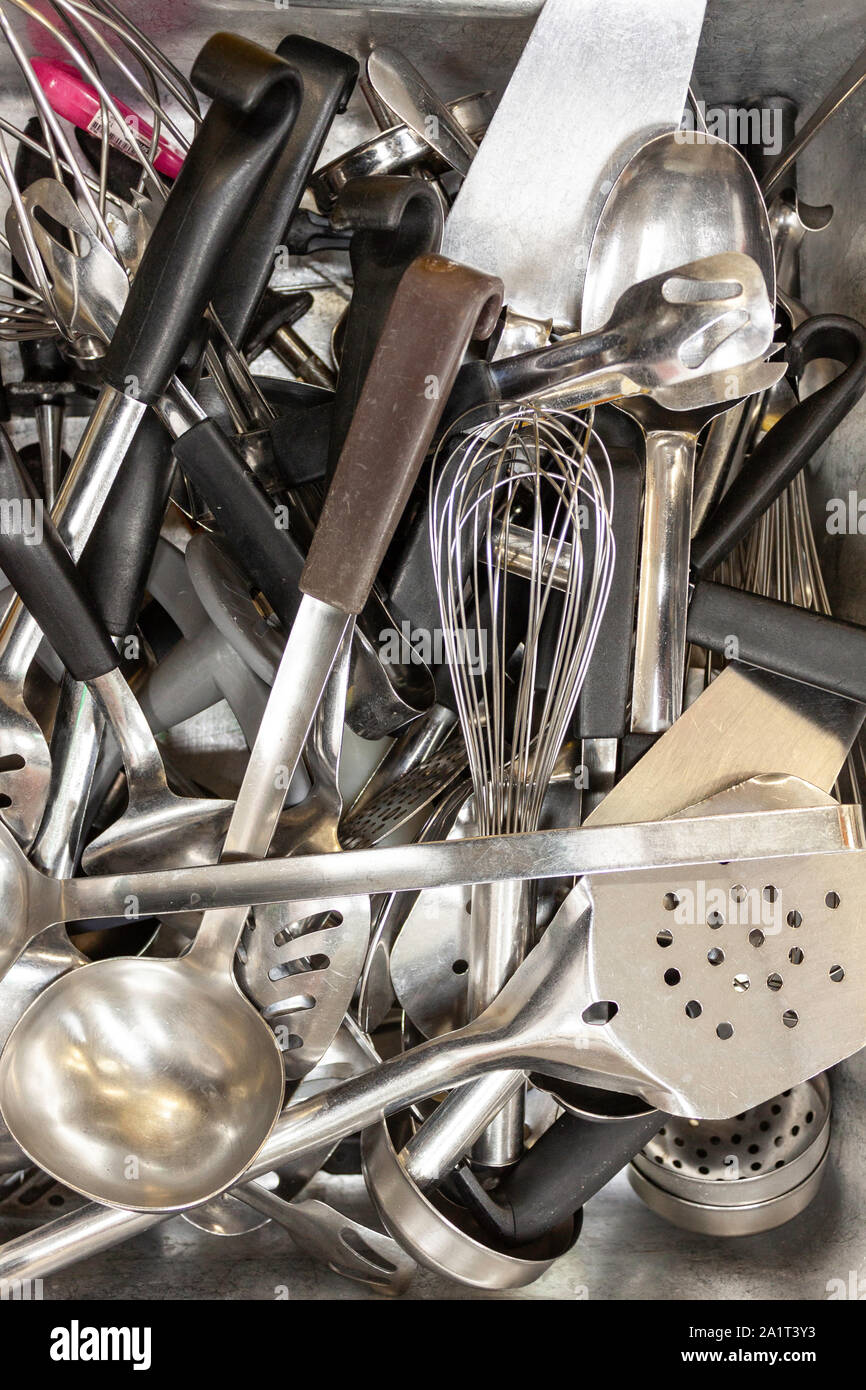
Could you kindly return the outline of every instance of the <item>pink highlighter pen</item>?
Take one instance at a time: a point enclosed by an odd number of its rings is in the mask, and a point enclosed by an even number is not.
[[[31,65],[55,113],[96,137],[101,137],[105,113],[108,118],[108,141],[111,146],[135,159],[137,148],[148,148],[154,128],[119,99],[113,99],[126,124],[120,128],[113,114],[103,112],[97,91],[82,78],[77,68],[69,63],[33,57]],[[185,156],[161,135],[153,162],[155,169],[171,178],[176,178]]]

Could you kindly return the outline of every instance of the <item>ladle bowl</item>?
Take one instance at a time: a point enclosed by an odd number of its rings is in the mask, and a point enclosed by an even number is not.
[[[177,1210],[209,1200],[231,1185],[261,1149],[281,1109],[284,1085],[283,1059],[275,1035],[230,978],[217,976],[193,951],[179,961],[121,958],[94,963],[61,977],[35,1000],[18,1023],[0,1061],[4,1119],[29,1157],[58,1180],[107,1204],[142,1211]]]

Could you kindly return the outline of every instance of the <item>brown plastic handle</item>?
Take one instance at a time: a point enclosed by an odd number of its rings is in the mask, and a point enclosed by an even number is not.
[[[502,281],[441,256],[428,253],[413,261],[402,277],[386,319],[324,506],[300,582],[302,592],[353,615],[363,608],[432,439],[470,339],[489,337],[497,320],[503,297]]]

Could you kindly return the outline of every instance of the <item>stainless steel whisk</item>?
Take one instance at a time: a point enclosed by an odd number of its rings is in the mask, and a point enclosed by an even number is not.
[[[476,833],[483,835],[529,831],[538,828],[542,804],[588,668],[610,588],[615,555],[611,518],[613,487],[609,459],[592,425],[564,412],[540,411],[527,406],[470,432],[435,461],[431,484],[430,541],[446,659],[449,665],[472,778]],[[478,1014],[494,999],[531,944],[534,896],[527,882],[476,886],[471,899],[470,1014]],[[523,1096],[518,1094],[499,1115],[475,1148],[478,1161],[497,1168],[515,1160],[522,1150]],[[591,562],[586,562],[583,531],[592,528]]]
[[[108,188],[110,133],[124,132],[124,150],[142,165],[137,190],[160,203],[164,186],[153,164],[161,132],[168,132],[178,149],[185,150],[188,142],[169,106],[196,126],[201,118],[195,90],[159,50],[111,1],[54,0],[48,13],[22,0],[5,0],[0,7],[0,31],[23,76],[40,124],[40,140],[0,116],[0,171],[27,243],[28,263],[20,268],[34,281],[31,287],[12,275],[0,272],[0,279],[14,294],[0,298],[0,338],[15,339],[51,336],[70,337],[64,315],[58,309],[38,253],[29,236],[8,138],[46,160],[46,170],[59,182],[67,179],[97,238],[120,260],[114,237],[111,206],[123,213],[124,204]],[[95,177],[73,145],[41,86],[30,60],[41,45],[40,35],[52,50],[62,52],[63,58],[96,93],[100,103],[98,172]],[[147,139],[129,141],[129,128],[116,104],[119,87],[145,108],[153,132]],[[27,50],[21,41],[11,18],[17,11],[29,24]],[[10,252],[9,242],[0,234],[0,243]]]

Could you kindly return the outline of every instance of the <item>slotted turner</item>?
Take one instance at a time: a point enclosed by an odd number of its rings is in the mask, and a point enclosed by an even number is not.
[[[363,965],[370,934],[370,898],[325,897],[317,902],[274,904],[257,910],[245,929],[235,966],[238,981],[275,1031],[283,1053],[287,1078],[303,1076],[315,1065],[331,1043],[351,1001]]]

